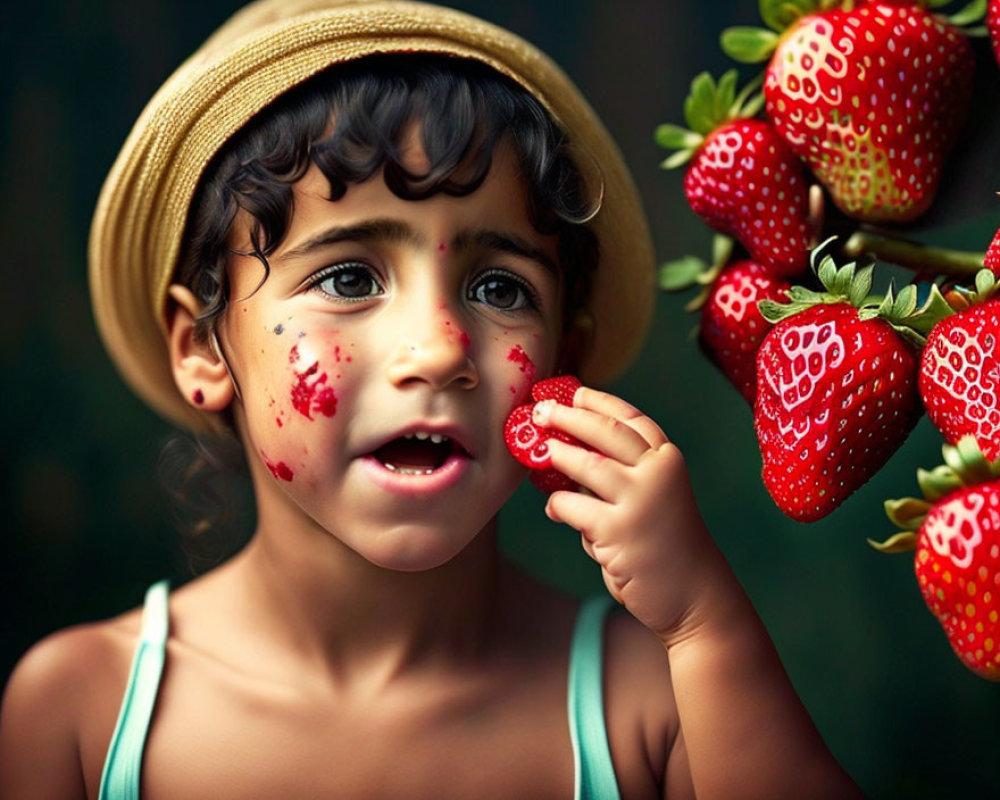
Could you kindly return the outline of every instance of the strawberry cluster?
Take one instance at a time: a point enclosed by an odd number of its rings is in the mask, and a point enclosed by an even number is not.
[[[1000,680],[1000,523],[1000,293],[1000,229],[984,252],[958,252],[906,240],[897,233],[930,209],[971,106],[975,61],[969,36],[986,35],[1000,64],[1000,0],[975,2],[948,17],[941,10],[950,0],[760,0],[764,28],[726,29],[720,39],[724,51],[739,63],[767,62],[763,73],[739,91],[737,69],[715,80],[706,72],[695,77],[683,110],[687,127],[663,124],[655,132],[658,144],[675,152],[661,164],[668,169],[686,165],[682,188],[692,210],[716,233],[710,261],[686,255],[661,267],[660,286],[667,292],[702,287],[686,309],[701,312],[698,339],[703,350],[751,406],[761,457],[763,483],[780,511],[797,521],[812,522],[832,513],[892,457],[924,413],[944,438],[950,479],[925,492],[925,499],[892,506],[891,519],[909,531],[881,549],[917,548],[915,567],[921,591],[964,663],[986,677]],[[912,285],[873,292],[873,268],[880,260],[915,270]],[[959,468],[959,450],[975,467]]]

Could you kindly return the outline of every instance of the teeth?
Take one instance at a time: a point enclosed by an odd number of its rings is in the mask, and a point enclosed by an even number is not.
[[[411,440],[415,439],[421,441],[429,440],[436,445],[450,440],[447,436],[436,434],[431,434],[424,432],[415,432],[417,433],[406,434],[402,437],[407,440]]]
[[[385,467],[390,471],[400,474],[409,475],[431,475],[434,470],[432,469],[419,469],[399,467],[389,463],[385,463]]]

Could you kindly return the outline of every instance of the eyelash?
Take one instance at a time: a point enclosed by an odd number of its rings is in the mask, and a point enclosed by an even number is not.
[[[479,302],[475,296],[476,289],[483,286],[491,280],[498,280],[507,281],[516,285],[522,292],[524,299],[524,307],[507,309],[500,307],[494,307],[498,310],[510,313],[514,312],[537,311],[541,305],[541,301],[537,292],[531,284],[519,275],[500,269],[490,269],[477,276],[469,286],[468,293],[469,299]]]
[[[469,285],[467,292],[468,299],[475,302],[480,302],[502,312],[513,313],[538,310],[541,306],[540,296],[531,284],[519,275],[505,270],[494,268],[477,275]],[[383,293],[384,289],[374,269],[363,262],[345,262],[324,269],[308,282],[306,290],[317,292],[328,298],[333,298],[340,302],[349,303],[363,302]],[[507,308],[492,305],[476,296],[478,289],[484,286],[491,281],[505,281],[515,285],[520,291],[523,297],[523,305],[519,307]],[[322,288],[323,284],[332,278],[348,272],[362,273],[376,288],[377,292],[356,296],[346,295],[328,291]]]
[[[340,302],[352,303],[363,302],[385,292],[373,268],[362,262],[346,262],[332,266],[323,270],[310,280],[307,286],[308,291],[315,291],[329,298],[333,298]],[[373,284],[377,291],[373,293],[357,296],[344,295],[328,291],[322,288],[322,284],[337,276],[350,272],[362,274]]]

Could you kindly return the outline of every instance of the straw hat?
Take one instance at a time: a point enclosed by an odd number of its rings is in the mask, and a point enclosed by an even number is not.
[[[601,384],[620,373],[635,356],[650,320],[655,296],[652,245],[638,196],[621,154],[596,115],[564,73],[541,52],[513,34],[461,12],[416,2],[351,0],[260,0],[239,11],[199,48],[161,87],[138,119],[103,186],[92,224],[89,252],[89,278],[95,316],[106,347],[130,387],[164,417],[194,431],[216,427],[210,415],[192,409],[173,384],[165,338],[166,296],[177,266],[188,209],[204,169],[221,146],[253,116],[281,94],[329,66],[376,53],[421,52],[449,54],[484,62],[521,85],[546,107],[575,143],[597,163],[604,179],[604,205],[590,224],[601,245],[601,260],[587,311],[593,319],[592,343],[579,372],[584,382]]]

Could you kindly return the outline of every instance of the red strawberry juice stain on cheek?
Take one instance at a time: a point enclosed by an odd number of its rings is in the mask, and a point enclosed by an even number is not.
[[[289,362],[295,370],[295,380],[289,393],[293,408],[308,419],[312,420],[314,412],[331,418],[337,411],[337,396],[333,388],[327,384],[328,376],[326,372],[320,372],[320,364],[318,360],[302,368],[298,367],[302,361],[297,344],[289,352]]]
[[[535,381],[537,369],[530,357],[521,345],[517,344],[507,353],[507,361],[514,363],[519,367],[520,372],[524,377],[520,387],[512,383],[509,388],[512,394],[516,396],[520,395],[527,391]]]
[[[288,482],[292,481],[294,477],[294,473],[290,467],[283,461],[277,462],[272,461],[261,449],[260,454],[265,465],[275,478],[281,480]]]

